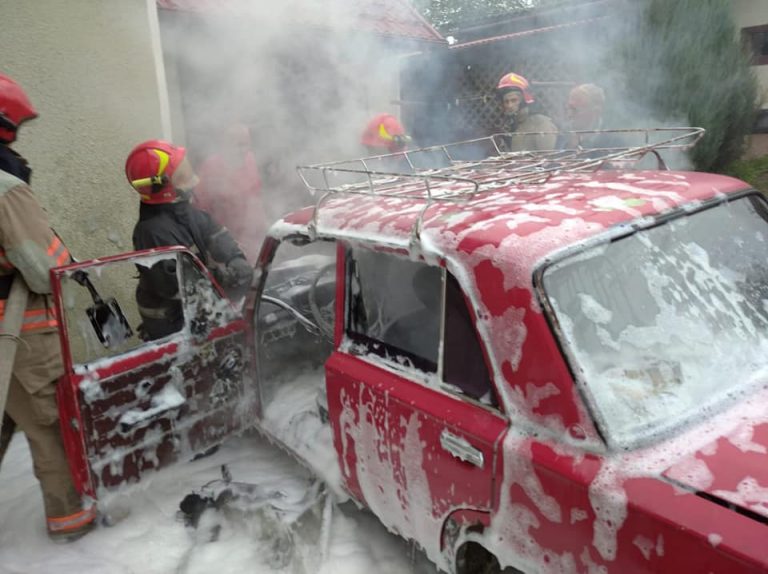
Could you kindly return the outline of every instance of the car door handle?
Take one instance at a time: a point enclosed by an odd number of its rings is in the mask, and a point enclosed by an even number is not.
[[[144,425],[157,419],[179,408],[186,400],[179,390],[170,384],[165,387],[155,396],[151,400],[150,408],[146,409],[131,409],[122,413],[118,421],[121,432],[128,432],[133,428]]]
[[[452,433],[446,429],[441,432],[440,439],[441,447],[455,457],[461,460],[469,463],[480,468],[484,467],[484,457],[482,452],[471,445],[467,440]]]

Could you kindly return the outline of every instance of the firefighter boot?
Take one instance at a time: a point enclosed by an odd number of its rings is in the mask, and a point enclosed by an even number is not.
[[[58,544],[63,544],[73,542],[82,537],[93,529],[96,524],[96,507],[94,506],[68,516],[47,519],[48,535],[51,540]]]

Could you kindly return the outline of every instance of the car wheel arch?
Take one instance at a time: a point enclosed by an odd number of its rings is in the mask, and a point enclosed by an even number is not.
[[[481,536],[490,525],[491,519],[491,512],[472,509],[460,509],[452,512],[445,520],[441,535],[441,548],[448,557],[455,574],[525,574],[514,567],[501,568],[498,558],[478,540],[474,536]]]

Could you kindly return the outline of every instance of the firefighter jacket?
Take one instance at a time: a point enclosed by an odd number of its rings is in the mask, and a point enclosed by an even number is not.
[[[20,179],[29,185],[32,171],[25,159],[9,147],[4,145],[0,145],[0,171],[4,171]]]
[[[9,293],[13,277],[17,271],[23,276],[30,290],[30,294],[22,326],[22,332],[52,331],[58,327],[53,306],[50,301],[51,287],[49,272],[51,268],[69,263],[70,259],[69,252],[51,228],[47,216],[28,185],[20,179],[4,170],[0,170],[0,321],[4,314],[5,303]]]
[[[543,114],[530,112],[528,108],[524,108],[517,115],[514,124],[506,127],[511,133],[504,141],[507,152],[550,150],[555,149],[558,129],[549,117]]]
[[[188,247],[211,272],[230,298],[236,300],[244,295],[251,283],[253,272],[243,253],[226,228],[214,221],[209,214],[194,207],[187,200],[177,203],[153,205],[141,203],[139,219],[134,229],[133,243],[136,250],[179,245]],[[162,260],[149,269],[139,267],[140,276],[136,294],[139,311],[143,319],[142,334],[146,339],[156,339],[180,330],[183,322],[181,303],[176,275],[175,260]]]
[[[601,156],[606,154],[606,151],[600,152],[600,150],[612,149],[618,151],[617,148],[624,148],[629,147],[628,142],[619,134],[610,132],[586,134],[574,134],[566,132],[558,136],[556,148],[560,150],[569,150],[579,148],[583,150],[599,150],[592,153],[582,153],[580,157],[587,159]]]

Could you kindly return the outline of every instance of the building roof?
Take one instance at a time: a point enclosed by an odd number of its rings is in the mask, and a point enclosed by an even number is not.
[[[513,39],[594,23],[616,13],[614,0],[571,0],[571,2],[554,8],[540,9],[532,9],[521,12],[516,11],[471,23],[464,23],[450,34],[458,42],[451,46],[452,49],[472,47],[479,45]]]
[[[353,1],[338,5],[353,18],[354,29],[388,37],[420,42],[437,43],[445,43],[444,38],[418,13],[409,0],[351,0]],[[165,10],[207,13],[215,11],[232,11],[239,12],[247,10],[248,4],[240,0],[157,0],[158,7]],[[338,3],[343,0],[329,0],[325,6],[329,10],[334,2]]]

